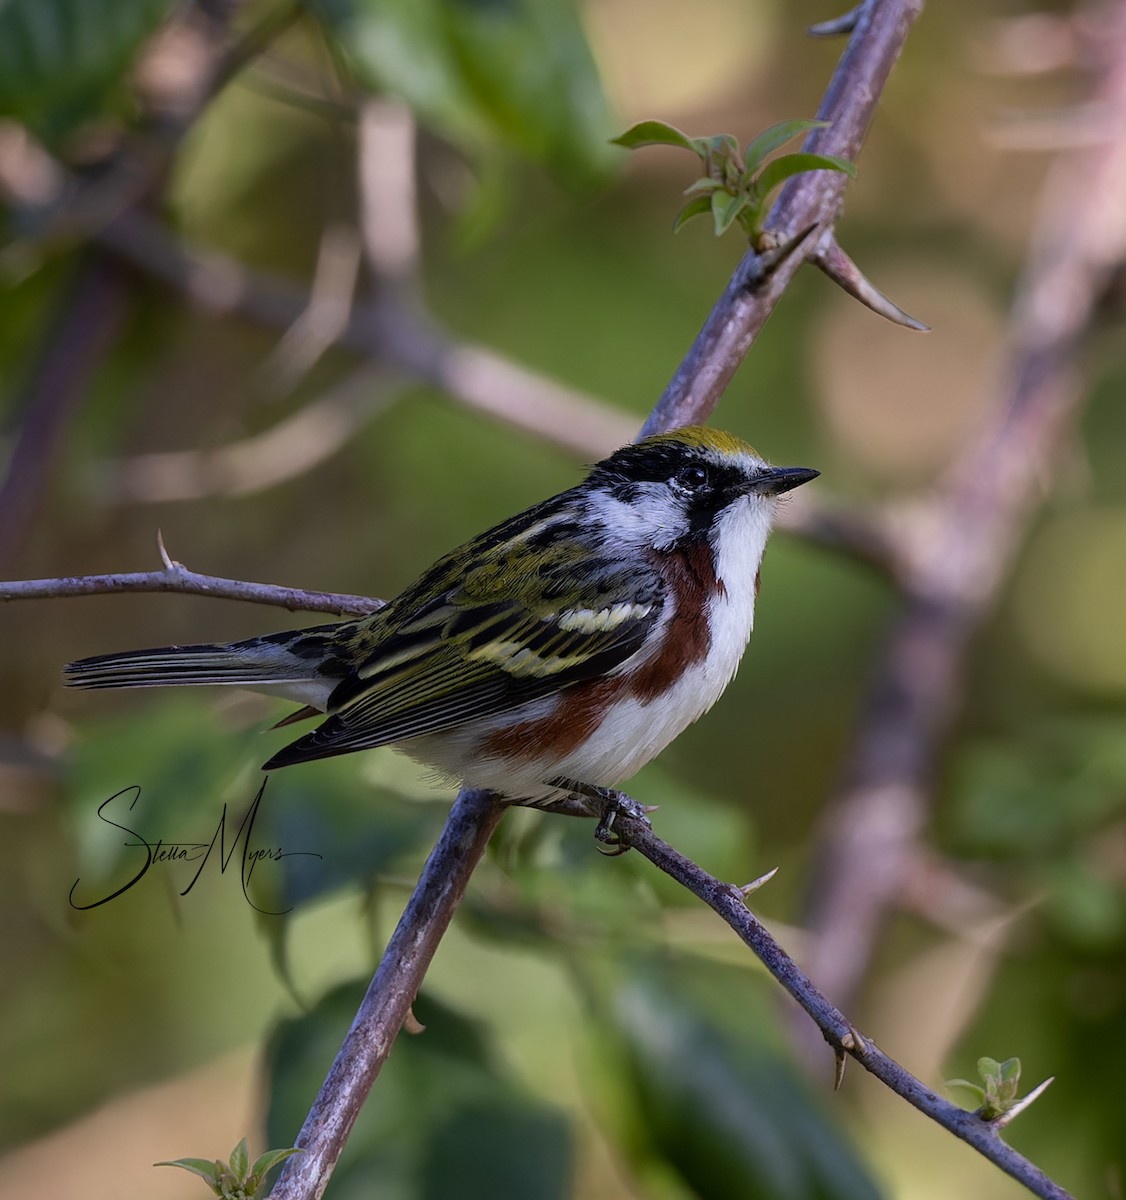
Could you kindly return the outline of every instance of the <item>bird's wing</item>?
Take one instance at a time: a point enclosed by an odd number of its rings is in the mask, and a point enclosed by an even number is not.
[[[407,595],[392,603],[397,612],[386,612],[383,635],[329,698],[330,717],[315,731],[284,748],[266,764],[267,769],[391,743],[491,717],[585,679],[609,673],[636,653],[663,609],[664,585],[655,569],[618,571],[605,561],[560,565],[520,582],[488,563],[404,616]],[[586,582],[577,590],[572,579],[577,573]],[[566,603],[554,597],[566,593]]]

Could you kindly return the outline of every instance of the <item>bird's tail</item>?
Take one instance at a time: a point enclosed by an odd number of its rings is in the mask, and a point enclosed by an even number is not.
[[[320,632],[334,629],[331,625],[315,629],[287,632],[230,643],[177,645],[95,656],[68,663],[63,672],[68,686],[89,689],[100,689],[182,685],[240,685],[322,705],[341,676],[327,661],[323,648],[329,639]]]

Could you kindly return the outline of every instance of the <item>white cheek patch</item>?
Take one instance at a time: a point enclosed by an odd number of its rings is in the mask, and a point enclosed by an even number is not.
[[[605,491],[599,490],[592,493],[588,501],[590,515],[601,523],[610,538],[641,550],[664,547],[672,544],[688,532],[688,523],[683,507],[671,495],[663,484],[640,484],[641,495],[633,504],[617,498]]]

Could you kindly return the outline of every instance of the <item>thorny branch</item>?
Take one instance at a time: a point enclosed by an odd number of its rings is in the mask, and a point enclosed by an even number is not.
[[[842,202],[848,177],[838,172],[808,172],[795,177],[784,187],[765,224],[779,239],[791,238],[812,226],[819,231],[760,286],[750,286],[760,273],[760,255],[753,249],[747,252],[666,390],[643,427],[642,435],[703,420],[710,414],[804,259],[821,256],[833,237],[832,227]],[[856,160],[884,87],[912,25],[922,8],[922,0],[869,0],[852,11],[850,40],[816,114],[827,126],[812,132],[805,145],[807,151]]]
[[[623,844],[633,848],[711,907],[738,935],[809,1016],[839,1058],[847,1054],[906,1101],[968,1144],[1043,1200],[1067,1200],[1069,1194],[1024,1157],[1001,1140],[997,1126],[939,1096],[883,1052],[870,1040],[862,1036],[799,968],[748,908],[741,888],[716,879],[657,836],[643,819],[623,815],[616,818],[614,829]]]
[[[319,592],[224,578],[196,573],[170,560],[163,569],[154,571],[30,580],[0,583],[0,602],[21,599],[37,599],[113,593],[168,592],[199,595],[283,607],[291,611],[312,611],[344,616],[366,615],[380,607],[382,602],[371,598],[347,594]]]

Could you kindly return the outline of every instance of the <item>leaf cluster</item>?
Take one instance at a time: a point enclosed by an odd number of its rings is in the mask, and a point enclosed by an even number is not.
[[[253,1200],[262,1192],[269,1172],[289,1157],[300,1152],[298,1147],[266,1151],[250,1165],[247,1140],[245,1136],[232,1150],[228,1161],[188,1157],[153,1164],[179,1167],[203,1178],[213,1193],[222,1200]]]
[[[1010,1111],[1018,1103],[1018,1093],[1021,1071],[1020,1058],[1012,1057],[1001,1062],[984,1055],[977,1062],[981,1085],[960,1078],[949,1080],[947,1086],[965,1089],[974,1094],[978,1101],[978,1113],[984,1120],[993,1121]]]
[[[674,231],[696,217],[711,214],[716,236],[721,236],[737,222],[757,250],[766,249],[764,225],[771,196],[784,182],[798,174],[814,170],[833,170],[855,177],[855,164],[841,158],[807,151],[769,157],[785,143],[812,130],[826,127],[826,122],[807,119],[793,119],[777,123],[760,133],[742,150],[737,139],[729,133],[695,138],[664,122],[653,119],[636,124],[614,139],[614,143],[630,149],[663,144],[689,150],[700,159],[704,173],[684,190],[691,197],[674,219]]]

